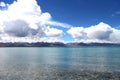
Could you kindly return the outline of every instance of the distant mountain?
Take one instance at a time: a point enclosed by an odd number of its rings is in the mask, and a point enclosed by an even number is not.
[[[67,43],[67,46],[74,47],[87,46],[85,47],[90,46],[120,46],[120,44],[112,43]]]
[[[75,44],[75,42],[69,43],[55,42],[56,43],[41,42],[32,43],[22,42],[9,43],[11,42],[7,43],[0,43],[0,47],[78,47],[87,46],[85,47],[90,46],[120,46],[120,44],[110,43],[80,43],[76,42]]]
[[[63,47],[67,46],[63,43],[58,42],[54,43],[40,42],[33,43],[21,42],[16,42],[14,43],[0,43],[0,47]]]

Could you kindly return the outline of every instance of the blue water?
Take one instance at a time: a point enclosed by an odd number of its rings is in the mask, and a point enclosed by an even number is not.
[[[120,72],[120,47],[89,47],[71,48],[52,48],[48,47],[40,48],[33,47],[27,48],[23,47],[21,48],[0,48],[0,76],[6,76],[10,78],[11,78],[10,76],[16,75],[17,77],[17,74],[22,75],[22,77],[33,75],[36,76],[35,72],[36,73],[40,74],[40,72],[48,73],[63,70],[70,71],[68,70],[75,71],[87,71],[104,72]],[[8,80],[10,80],[9,78]]]
[[[44,66],[46,65],[55,66],[64,69],[77,69],[75,68],[82,70],[87,70],[104,71],[120,71],[120,47],[83,47],[81,48],[0,48],[0,63],[5,65],[14,64],[31,64]]]

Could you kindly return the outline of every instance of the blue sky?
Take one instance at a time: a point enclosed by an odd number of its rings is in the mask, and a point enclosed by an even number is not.
[[[101,22],[107,23],[108,24],[112,26],[113,27],[117,27],[117,29],[120,25],[120,0],[53,0],[55,1],[47,0],[37,0],[39,5],[40,5],[42,10],[44,11],[42,12],[48,12],[52,15],[53,19],[59,21],[67,23],[77,27],[77,26],[81,26],[88,27],[92,25],[95,25]],[[67,36],[69,35],[63,37],[66,37],[63,39],[69,39],[71,38]]]
[[[86,26],[86,27],[91,25],[98,24],[100,22],[104,22],[111,25],[111,26],[115,26],[116,27],[120,25],[120,14],[117,14],[117,12],[120,13],[120,0],[53,0],[55,1],[47,0],[37,0],[39,5],[41,6],[41,8],[44,12],[48,11],[52,16],[54,20],[58,20],[59,21],[68,23],[74,26]]]
[[[120,0],[53,0],[36,0],[38,5],[39,5],[42,11],[42,13],[48,12],[51,16],[52,17],[52,21],[57,21],[62,23],[66,23],[67,24],[72,25],[73,28],[70,29],[61,27],[59,26],[52,25],[50,26],[61,30],[64,32],[64,33],[61,39],[65,41],[72,41],[77,38],[84,39],[84,40],[88,38],[89,39],[94,39],[103,40],[104,36],[100,36],[103,35],[109,36],[109,39],[106,36],[105,40],[109,40],[111,41],[111,36],[115,36],[116,32],[119,32],[120,26]],[[13,4],[13,1],[15,0],[0,0],[0,2],[4,2],[6,3]],[[93,35],[93,33],[96,33],[95,29],[96,30],[98,30],[97,33],[99,35]],[[106,33],[105,34],[101,34],[101,30],[102,31]],[[115,38],[115,40],[120,40],[116,36]],[[27,5],[27,1],[29,1],[30,0],[26,0],[25,2]],[[110,33],[110,29],[112,30],[111,33]],[[94,28],[92,27],[93,25],[94,27]],[[82,26],[83,28],[83,29],[81,28]],[[111,34],[113,35],[110,36],[110,35]],[[103,26],[105,27],[100,27]],[[110,28],[109,30],[107,29]],[[2,8],[1,6],[0,8]],[[98,33],[99,31],[100,33]],[[80,28],[77,28],[78,27]],[[87,28],[89,29],[86,29]],[[91,32],[92,30],[92,33]]]

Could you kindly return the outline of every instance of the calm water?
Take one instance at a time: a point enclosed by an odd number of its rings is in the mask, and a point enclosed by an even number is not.
[[[64,72],[71,71],[75,71],[73,72],[80,71],[84,71],[103,72],[120,72],[120,47],[89,47],[71,48],[32,48],[26,48],[22,47],[24,48],[0,48],[0,79],[5,80],[40,80],[40,79],[41,76],[41,80],[46,80],[47,77],[52,79],[51,77],[53,77],[58,74],[57,73],[57,72],[64,71]],[[53,78],[53,80],[59,80],[54,78]],[[59,77],[59,79],[60,80],[63,80],[61,79]],[[73,80],[75,79],[70,79]],[[37,79],[38,77],[39,79]],[[50,80],[49,78],[48,80]],[[69,78],[68,80],[70,80]]]

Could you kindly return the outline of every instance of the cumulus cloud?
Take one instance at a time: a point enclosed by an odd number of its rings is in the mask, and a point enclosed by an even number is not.
[[[87,33],[87,37],[91,39],[95,39],[104,40],[108,40],[110,35],[111,34],[113,30],[112,29],[109,25],[102,22],[97,25],[93,26],[92,26],[88,28],[85,29],[86,33]]]
[[[118,29],[112,28],[113,32],[110,36],[110,38],[109,36],[110,41],[114,42],[118,43],[116,42],[120,43],[120,30]]]
[[[32,38],[30,37],[34,37],[32,39],[34,38],[39,40],[40,41],[44,39],[42,38],[49,37],[53,37],[58,39],[58,37],[60,37],[63,33],[63,31],[56,28],[52,28],[53,25],[54,26],[60,26],[66,28],[68,28],[70,25],[63,23],[58,22],[56,21],[52,21],[52,15],[51,17],[50,13],[46,12],[43,13],[40,7],[37,3],[36,0],[16,0],[18,1],[14,1],[12,4],[8,4],[10,5],[3,3],[5,2],[0,2],[0,6],[2,7],[6,7],[8,8],[4,10],[0,10],[0,36],[1,41],[5,41],[3,40],[10,41],[15,41],[19,40],[18,41],[22,40],[23,42],[24,38],[26,42],[26,40],[31,41],[33,40],[27,40]],[[50,26],[51,26],[51,27],[47,27]],[[17,40],[12,40],[15,39]]]
[[[83,38],[87,37],[86,33],[83,27],[73,27],[71,28],[67,31],[67,32],[72,35],[73,38]]]
[[[27,23],[24,21],[20,20],[17,20],[13,21],[5,22],[3,23],[5,27],[4,28],[4,32],[8,34],[8,35],[20,37],[24,37],[28,35],[29,28]]]
[[[120,35],[120,30],[113,28],[109,25],[102,22],[101,22],[97,25],[91,26],[86,28],[80,27],[74,27],[70,28],[67,32],[71,35],[73,35],[71,36],[75,39],[78,39],[79,37],[79,40],[85,42],[83,41],[90,42],[112,42],[116,43],[120,42],[120,38],[119,33]]]
[[[45,29],[45,34],[50,37],[59,37],[63,35],[63,31],[56,28],[53,28],[47,27],[46,31]]]

